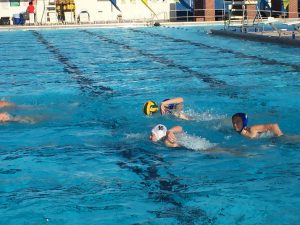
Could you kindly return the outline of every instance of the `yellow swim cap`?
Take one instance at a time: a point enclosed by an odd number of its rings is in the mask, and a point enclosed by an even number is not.
[[[158,107],[156,103],[153,101],[148,101],[144,104],[144,108],[143,110],[145,115],[151,115],[151,114],[156,112],[158,111]]]

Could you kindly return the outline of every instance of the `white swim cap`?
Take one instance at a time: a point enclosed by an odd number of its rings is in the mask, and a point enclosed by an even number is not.
[[[153,128],[151,132],[152,132],[152,134],[156,136],[157,140],[159,140],[166,136],[167,130],[166,126],[162,125],[163,124],[159,124],[157,125]]]

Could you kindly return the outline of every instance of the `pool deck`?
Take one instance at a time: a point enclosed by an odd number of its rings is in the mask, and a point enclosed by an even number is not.
[[[280,37],[278,32],[276,31],[271,31],[253,32],[249,32],[245,33],[233,31],[223,30],[211,30],[211,34],[241,39],[259,42],[263,42],[277,44],[281,45],[297,47],[300,48],[300,32],[296,31],[294,31],[295,36],[293,40],[293,31],[288,31],[286,30],[281,32]]]

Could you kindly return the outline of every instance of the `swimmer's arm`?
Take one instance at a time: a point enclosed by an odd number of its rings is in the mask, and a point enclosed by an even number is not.
[[[35,123],[37,122],[36,119],[35,119],[31,117],[27,117],[15,116],[16,117],[12,117],[11,120],[12,122],[27,123]]]
[[[174,127],[173,127],[167,131],[166,137],[166,141],[167,141],[172,144],[175,144],[176,142],[176,138],[174,134],[177,133],[181,133],[183,130],[181,126],[176,126]],[[166,144],[167,146],[167,143]]]
[[[192,118],[191,117],[187,115],[182,112],[178,112],[180,113],[175,113],[174,115],[179,118],[183,120],[191,120]]]
[[[183,130],[181,126],[177,126],[173,127],[167,131],[167,133],[170,132],[175,133],[179,133],[183,132]]]
[[[163,102],[161,103],[165,105],[174,104],[179,104],[184,102],[183,98],[181,97],[176,97],[178,98],[173,98]]]
[[[276,136],[280,136],[283,135],[283,134],[278,125],[278,124],[274,123],[276,124],[267,124],[257,125],[251,126],[247,136],[251,138],[253,138],[257,137],[258,134],[261,133],[269,131],[273,132]]]
[[[9,107],[15,106],[15,104],[13,104],[13,103],[2,100],[0,100],[0,108]]]

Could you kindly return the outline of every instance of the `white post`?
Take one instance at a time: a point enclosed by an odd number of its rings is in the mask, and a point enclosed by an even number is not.
[[[46,5],[46,0],[37,0],[36,2],[35,9],[36,15],[36,19],[37,23],[45,24],[47,21],[47,12],[45,3]]]

